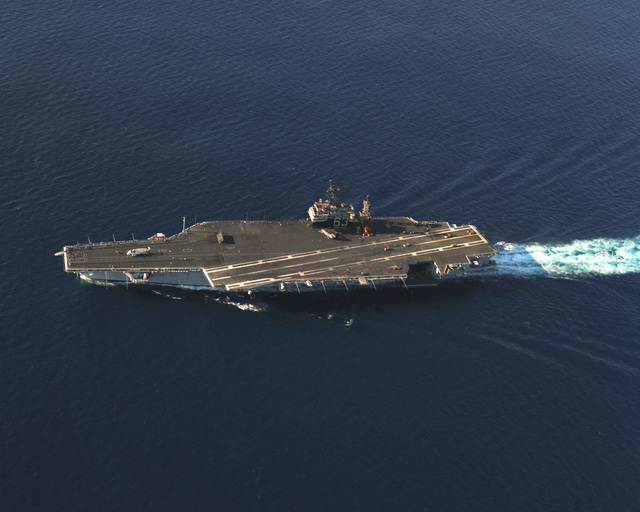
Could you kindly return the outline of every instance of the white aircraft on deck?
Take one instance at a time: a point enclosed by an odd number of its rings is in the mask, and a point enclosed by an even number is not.
[[[150,254],[151,249],[152,248],[149,247],[145,248],[141,248],[128,250],[126,254],[129,256],[135,257]]]

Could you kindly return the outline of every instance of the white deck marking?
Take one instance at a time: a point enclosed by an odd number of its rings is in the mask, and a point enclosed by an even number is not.
[[[337,257],[332,258],[328,258],[320,260],[316,260],[308,262],[301,262],[290,265],[282,266],[277,268],[277,270],[283,270],[288,268],[292,268],[301,266],[327,262],[339,259],[341,259]],[[275,269],[272,267],[255,270],[250,272],[238,274],[234,276],[229,276],[232,277],[247,276],[260,273],[269,272],[273,272]]]
[[[388,245],[403,239],[416,239],[429,237],[432,234],[417,234],[397,238],[384,240],[365,245],[355,245],[344,247],[334,248],[284,255],[266,259],[250,261],[234,265],[228,265],[220,267],[211,267],[205,270],[210,273],[219,272],[233,268],[242,268],[259,265],[267,263],[275,263],[289,259],[296,259],[305,258],[317,254],[326,254],[343,251],[358,249],[368,249],[377,245]],[[416,245],[425,245],[444,241],[445,239],[434,239],[432,238]],[[450,231],[455,231],[452,227]],[[462,232],[464,228],[458,230]],[[464,236],[471,236],[465,234]]]
[[[399,239],[388,239],[364,245],[352,245],[344,247],[333,248],[321,250],[308,251],[286,255],[281,255],[270,258],[259,260],[254,260],[233,265],[226,265],[218,267],[212,267],[205,269],[208,273],[219,272],[232,268],[242,268],[250,266],[254,266],[267,263],[283,261],[287,259],[296,259],[308,257],[318,254],[328,254],[336,252],[347,251],[357,249],[370,248],[379,245],[387,245],[399,241]],[[411,236],[411,239],[416,239],[429,235],[420,234]]]
[[[368,263],[364,260],[359,261],[315,269],[287,274],[278,275],[276,279],[282,279],[294,276],[301,276],[321,273],[344,267],[362,265]],[[383,261],[388,261],[405,257],[407,255],[403,253],[395,256],[386,256],[379,258],[369,260],[370,262]],[[426,254],[436,252],[435,248],[426,250],[415,253],[415,255]],[[456,248],[440,248],[437,250],[446,250],[444,249],[452,250]],[[477,245],[482,242],[477,242],[472,245]]]
[[[339,254],[332,258],[309,261],[302,261],[276,268],[262,268],[240,274],[215,278],[219,281],[232,279],[235,281],[226,285],[227,289],[258,286],[276,281],[285,280],[294,276],[298,278],[318,274],[330,274],[335,279],[345,275],[335,275],[335,270],[378,262],[404,258],[410,255],[413,257],[458,249],[463,246],[468,247],[475,245],[480,245],[487,242],[482,239],[469,242],[453,247],[429,247],[436,243],[473,235],[465,234],[460,236],[447,239],[430,239],[416,243],[414,248],[423,247],[425,248],[411,253],[401,252],[376,258],[365,257],[364,259],[340,264],[331,263],[320,268],[315,268],[284,274],[279,274],[275,277],[266,277],[241,281],[234,280],[241,276],[249,276],[267,272],[272,273],[276,271],[280,272],[285,269],[332,262],[344,258]],[[381,245],[388,245],[405,238],[417,239],[429,237],[430,234],[420,234],[414,236],[383,240],[372,244],[327,249],[286,255],[234,265],[230,265],[203,270],[209,282],[213,285],[210,274],[227,270],[231,268],[238,269],[269,263],[285,262],[294,259],[302,259],[321,254],[328,254],[342,252],[355,249],[369,251],[372,246]]]
[[[212,288],[216,288],[215,287],[212,281],[203,267],[202,269],[201,269],[204,275],[208,281],[209,283]]]

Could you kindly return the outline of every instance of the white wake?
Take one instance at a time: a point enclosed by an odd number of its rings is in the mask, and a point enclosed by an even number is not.
[[[605,239],[579,240],[568,244],[556,245],[532,244],[516,244],[504,242],[497,244],[499,252],[495,257],[496,265],[495,269],[499,274],[527,277],[532,276],[573,277],[612,275],[618,275],[634,273],[640,273],[640,237],[625,239]]]

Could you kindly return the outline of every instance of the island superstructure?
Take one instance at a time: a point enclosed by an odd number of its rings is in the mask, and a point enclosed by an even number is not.
[[[64,258],[64,270],[92,283],[106,285],[172,287],[242,293],[265,292],[347,291],[369,288],[434,286],[441,279],[464,275],[492,263],[495,249],[474,226],[432,221],[417,221],[407,217],[372,217],[369,210],[372,203],[367,196],[360,211],[339,201],[336,187],[330,183],[326,199],[319,199],[308,210],[308,219],[292,221],[212,221],[195,224],[170,237],[158,233],[143,241],[126,241],[69,245],[57,254]]]

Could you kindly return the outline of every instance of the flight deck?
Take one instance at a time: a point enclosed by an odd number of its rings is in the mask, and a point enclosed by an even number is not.
[[[330,222],[323,230],[308,220],[272,222],[215,221],[196,224],[171,237],[158,234],[146,240],[70,245],[63,248],[65,270],[97,284],[141,284],[243,292],[262,291],[321,291],[370,287],[376,289],[387,286],[433,286],[443,277],[463,274],[489,264],[496,250],[472,225],[459,226],[443,222],[419,222],[407,217],[379,218],[367,217],[366,223]]]

